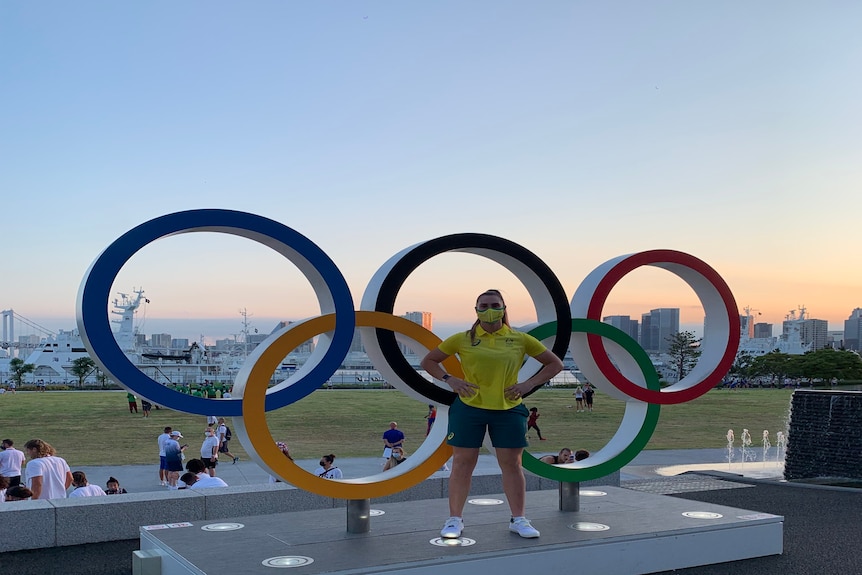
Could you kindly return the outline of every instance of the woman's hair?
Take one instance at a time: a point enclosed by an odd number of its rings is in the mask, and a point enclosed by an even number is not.
[[[88,482],[86,475],[83,471],[76,471],[72,473],[73,484],[80,487],[86,486]]]
[[[56,451],[51,445],[44,441],[38,438],[29,440],[25,445],[25,449],[35,449],[37,453],[36,458],[51,456],[55,455]]]
[[[5,489],[9,486],[9,481],[8,477],[0,476],[0,490]]]
[[[198,479],[197,475],[191,472],[187,472],[180,477],[180,480],[188,486],[193,485]]]
[[[406,455],[405,451],[404,451],[403,447],[399,446],[395,446],[397,447],[393,447],[392,450],[390,457],[394,457],[395,451],[397,450],[401,452],[403,454],[401,455]]]
[[[6,497],[15,499],[24,500],[31,498],[33,494],[31,490],[25,486],[20,484],[15,486],[8,488],[6,492]]]
[[[333,463],[336,457],[333,453],[328,455],[324,455],[323,454],[322,459],[328,463]]]
[[[580,461],[589,457],[590,453],[586,450],[581,449],[581,450],[576,451],[574,456],[576,461]]]
[[[293,461],[293,459],[289,452],[289,449],[285,442],[276,442],[277,446],[280,450],[289,460]]]
[[[112,477],[108,477],[110,478],[106,481],[106,485],[112,483],[116,483],[119,487],[119,482],[116,478]]]
[[[477,297],[477,304],[480,297],[488,295],[499,297],[505,309],[505,302],[500,291],[495,289],[488,289]],[[480,320],[477,318],[468,333],[471,343],[475,341],[476,328],[479,326]],[[504,315],[501,321],[507,326],[509,326],[508,312],[504,310]]]

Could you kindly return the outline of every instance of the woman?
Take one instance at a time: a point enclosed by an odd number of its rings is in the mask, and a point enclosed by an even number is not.
[[[573,394],[575,396],[576,404],[576,408],[577,412],[584,412],[584,394],[583,389],[579,384],[575,390]]]
[[[57,456],[53,446],[40,439],[31,439],[23,446],[30,460],[26,467],[27,481],[34,500],[40,499],[44,500],[66,498],[66,490],[72,483],[72,473],[66,461],[62,458]]]
[[[315,473],[320,477],[326,479],[341,479],[343,476],[342,471],[337,467],[333,466],[335,458],[335,454],[330,454],[328,455],[324,455],[319,462],[320,466],[316,469]]]
[[[293,462],[293,458],[290,454],[289,449],[285,442],[276,441],[276,445],[285,457]],[[269,483],[273,483],[282,482],[282,480],[272,475],[269,475]]]
[[[503,489],[507,497],[512,516],[508,529],[528,539],[539,537],[539,533],[524,516],[526,485],[520,460],[526,443],[527,410],[522,403],[522,396],[548,381],[563,368],[561,360],[536,339],[510,327],[504,299],[498,290],[488,290],[477,298],[475,308],[477,319],[470,330],[449,337],[422,359],[421,367],[434,377],[447,383],[458,395],[449,410],[448,444],[453,447],[453,461],[449,484],[449,500],[450,516],[440,533],[443,538],[459,538],[463,529],[462,513],[470,488],[473,470],[487,429],[502,472]],[[518,372],[526,355],[532,356],[542,364],[542,368],[523,382],[518,383]],[[458,354],[465,374],[465,380],[447,374],[440,364],[452,354]]]
[[[69,494],[69,498],[76,497],[80,497],[103,496],[107,494],[97,485],[89,484],[85,472],[81,471],[76,471],[72,473],[73,479],[72,485],[76,488]]]
[[[177,489],[177,482],[183,470],[183,452],[188,446],[188,444],[179,445],[178,439],[184,438],[178,430],[172,430],[169,437],[164,443],[167,471],[167,475],[168,489],[172,490]]]
[[[407,458],[405,455],[402,447],[393,447],[391,454],[389,458],[384,466],[383,470],[385,471],[391,469],[395,467],[406,460]]]

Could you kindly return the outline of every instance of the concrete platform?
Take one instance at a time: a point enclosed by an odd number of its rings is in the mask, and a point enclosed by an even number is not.
[[[296,574],[336,573],[341,574],[389,573],[466,575],[489,571],[498,575],[531,573],[540,565],[543,572],[615,575],[636,575],[783,553],[783,517],[775,515],[613,487],[582,488],[579,512],[560,512],[557,490],[527,492],[528,515],[542,534],[539,539],[523,539],[508,531],[508,505],[467,505],[463,537],[475,542],[469,545],[433,545],[448,511],[445,499],[370,504],[372,509],[384,514],[372,517],[370,533],[348,534],[345,508],[296,512],[213,521],[192,521],[169,525],[141,527],[141,558],[136,559],[135,573],[231,575],[274,573],[273,568],[291,566]],[[505,499],[502,495],[484,495],[481,500]],[[240,529],[227,530],[231,523],[243,525]]]

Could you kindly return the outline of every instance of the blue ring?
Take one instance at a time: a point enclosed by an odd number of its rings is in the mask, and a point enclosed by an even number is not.
[[[336,319],[336,326],[328,348],[316,366],[294,383],[266,396],[266,411],[277,409],[298,401],[320,387],[339,367],[349,351],[355,327],[353,300],[345,279],[334,263],[318,246],[296,231],[273,220],[245,212],[215,209],[203,209],[173,213],[150,220],[126,232],[106,248],[93,263],[82,281],[77,298],[77,320],[79,331],[86,345],[102,369],[123,386],[155,403],[183,412],[206,415],[242,416],[241,398],[213,399],[195,397],[176,392],[153,380],[134,366],[118,346],[111,329],[107,307],[113,282],[123,266],[135,253],[153,241],[174,234],[204,231],[222,232],[251,239],[273,249],[292,261],[304,273],[315,272],[320,278],[310,279],[316,291],[324,284],[328,289]],[[326,304],[317,293],[322,308],[329,308]]]

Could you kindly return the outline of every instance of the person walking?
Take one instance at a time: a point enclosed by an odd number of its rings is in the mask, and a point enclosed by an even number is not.
[[[530,429],[535,429],[538,435],[538,438],[543,441],[546,439],[542,435],[540,430],[537,425],[537,420],[540,415],[538,411],[538,408],[534,406],[529,409],[529,414],[527,424],[527,431],[529,432]]]
[[[136,396],[130,392],[126,394],[129,408],[130,415],[132,413],[138,413],[137,400]]]
[[[62,458],[57,456],[53,446],[38,438],[29,440],[25,445],[25,451],[30,460],[26,467],[27,483],[32,493],[32,499],[59,499],[67,497],[66,491],[72,483],[73,479],[71,471],[66,461]]]
[[[430,432],[433,425],[436,420],[437,410],[436,406],[433,404],[428,404],[429,411],[425,418],[427,421],[426,438]]]
[[[7,478],[11,487],[21,484],[21,476],[22,470],[25,460],[25,456],[23,452],[13,447],[13,440],[7,438],[0,441],[0,476]]]
[[[508,529],[524,538],[538,538],[540,534],[525,516],[526,483],[521,464],[522,453],[527,444],[526,435],[528,412],[522,401],[522,396],[548,381],[563,368],[562,361],[534,337],[511,328],[502,294],[497,290],[488,290],[478,296],[475,305],[476,320],[470,329],[450,336],[421,360],[421,367],[433,377],[448,384],[457,395],[449,410],[448,444],[452,446],[454,454],[449,484],[449,517],[440,533],[443,538],[459,538],[463,529],[463,511],[470,488],[473,472],[486,431],[490,436],[502,474],[503,490],[507,497],[512,517]],[[453,354],[459,355],[465,375],[463,379],[447,374],[440,363]],[[527,354],[543,364],[539,371],[523,381],[518,381],[519,370]]]
[[[228,443],[232,437],[232,433],[227,425],[226,425],[224,417],[218,417],[218,426],[216,431],[216,435],[219,441],[219,447],[218,449],[219,453],[223,453],[232,459],[232,463],[235,464],[239,459],[239,457],[233,455],[229,450]]]

